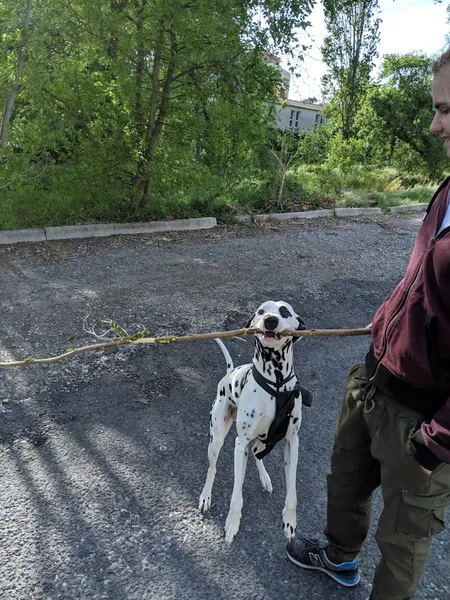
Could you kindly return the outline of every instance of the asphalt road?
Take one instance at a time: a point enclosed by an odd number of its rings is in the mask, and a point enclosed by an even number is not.
[[[125,348],[105,354],[90,354],[50,366],[0,370],[0,598],[7,600],[232,600],[365,600],[379,553],[371,535],[360,557],[362,584],[348,591],[317,573],[303,572],[286,560],[281,518],[285,489],[281,446],[276,448],[265,461],[275,489],[272,495],[262,492],[255,465],[249,461],[244,488],[244,508],[240,531],[230,548],[224,543],[222,534],[232,488],[234,435],[230,434],[220,455],[210,514],[202,518],[196,507],[206,474],[209,413],[217,382],[225,370],[223,356],[213,341],[158,347]],[[369,220],[335,220],[256,227],[226,227],[204,232],[43,243],[0,248],[0,359],[55,355],[70,346],[93,341],[83,335],[83,325],[102,331],[102,319],[113,319],[132,332],[142,324],[155,334],[178,334],[239,328],[264,299],[288,300],[311,328],[361,327],[369,323],[375,310],[403,274],[421,219],[385,216]],[[368,345],[368,338],[308,339],[296,344],[296,366],[302,385],[314,391],[313,407],[304,410],[298,473],[298,533],[320,535],[325,519],[325,487],[334,427],[349,367],[362,360]],[[447,600],[450,596],[450,536],[447,531],[434,539],[431,559],[417,598],[421,600]],[[250,361],[252,342],[227,342],[235,363]],[[374,519],[380,512],[380,495],[375,496]]]

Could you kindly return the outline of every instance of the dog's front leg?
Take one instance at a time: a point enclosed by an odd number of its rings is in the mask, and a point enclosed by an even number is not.
[[[248,456],[248,440],[243,440],[238,436],[235,441],[234,462],[234,484],[230,507],[225,526],[225,538],[226,542],[231,543],[234,537],[237,533],[239,529],[242,511],[243,500],[242,491]]]
[[[284,455],[286,482],[286,493],[285,506],[283,510],[283,529],[286,536],[289,540],[295,536],[296,522],[297,497],[296,488],[296,476],[298,457],[298,447],[299,443],[297,433],[285,439]]]
[[[208,511],[211,505],[211,494],[216,472],[216,466],[219,454],[225,439],[233,422],[233,413],[228,404],[221,401],[221,396],[218,396],[212,408],[210,422],[210,440],[208,448],[209,467],[205,484],[199,500],[199,509],[202,513]]]

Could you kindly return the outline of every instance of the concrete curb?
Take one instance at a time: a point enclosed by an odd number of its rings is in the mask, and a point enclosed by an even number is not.
[[[411,204],[401,205],[390,207],[390,212],[395,213],[400,213],[419,212],[424,211],[427,209],[428,205],[427,203],[420,203],[416,204]]]
[[[336,208],[335,213],[337,217],[360,216],[382,214],[382,209],[378,208],[358,207],[360,208]]]
[[[136,234],[196,230],[212,228],[216,226],[217,222],[213,216],[203,218],[179,219],[174,220],[145,222],[144,223],[92,224],[73,226],[66,226],[30,229],[0,231],[0,244],[11,244],[23,242],[41,242],[45,241]],[[359,207],[361,208],[341,208],[282,213],[273,213],[253,215],[244,214],[235,216],[236,221],[241,223],[262,222],[273,220],[307,219],[333,217],[350,217],[382,214],[382,210],[378,208]],[[428,205],[427,203],[403,205],[390,207],[390,213],[404,213],[425,211]]]
[[[46,241],[46,235],[44,229],[26,229],[22,230],[8,230],[0,232],[0,244],[12,244],[22,242],[39,242]]]
[[[164,221],[157,221],[142,223],[106,224],[91,224],[75,226],[47,227],[49,228],[0,231],[0,244],[10,244],[24,242],[38,242],[54,240],[72,239],[120,235],[150,233],[193,230],[213,228],[217,225],[216,218],[212,217],[201,218],[183,219]]]

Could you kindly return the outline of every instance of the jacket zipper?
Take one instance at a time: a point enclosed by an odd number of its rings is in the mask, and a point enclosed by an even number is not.
[[[436,242],[440,238],[450,231],[450,226],[445,228],[437,235],[435,234],[430,240],[423,255],[412,280],[395,312],[385,329],[383,340],[383,350],[377,362],[377,364],[372,376],[369,377],[369,381],[373,382],[378,372],[379,368],[387,350],[387,338],[390,331],[395,320],[399,315],[405,304],[411,290],[416,280],[425,258],[427,252]]]
[[[433,245],[434,247],[435,242],[439,239],[444,235],[450,231],[450,226],[449,226],[445,228],[437,235],[435,234],[430,240],[427,246],[427,250],[429,250]]]

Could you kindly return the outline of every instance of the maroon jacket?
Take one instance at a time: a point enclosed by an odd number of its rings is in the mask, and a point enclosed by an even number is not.
[[[416,457],[420,464],[432,470],[442,462],[450,463],[450,226],[436,236],[445,214],[450,187],[450,177],[439,188],[431,201],[419,233],[404,277],[387,301],[378,309],[372,323],[372,347],[366,359],[368,374],[372,382],[400,402],[418,411],[424,417],[424,421],[411,440]]]

